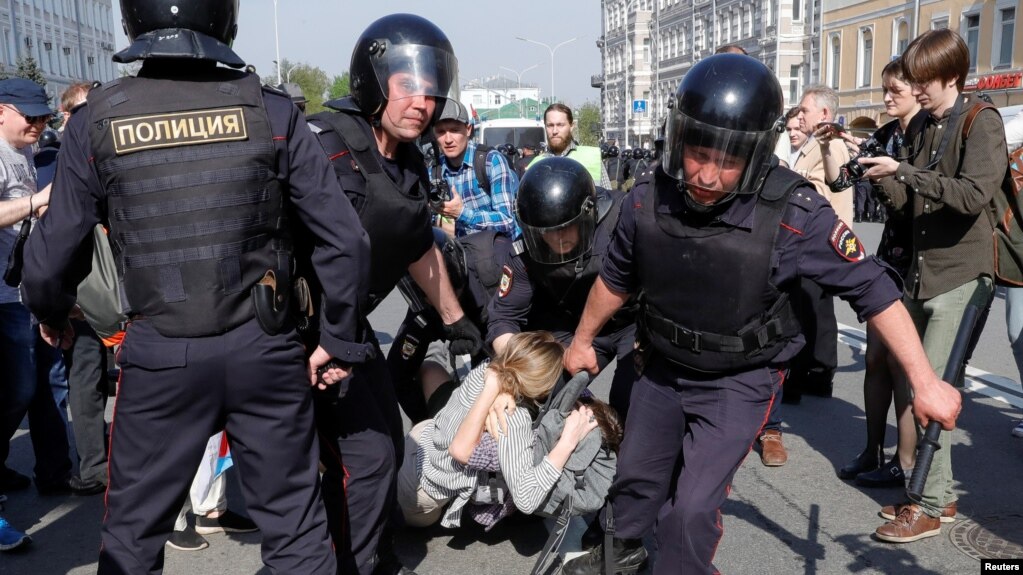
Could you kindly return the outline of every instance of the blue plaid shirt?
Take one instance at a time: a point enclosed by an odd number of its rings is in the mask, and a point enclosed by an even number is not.
[[[486,172],[490,180],[490,195],[482,189],[476,179],[473,162],[476,154],[476,143],[470,140],[464,154],[462,163],[457,170],[451,170],[446,157],[442,157],[442,177],[462,199],[464,206],[462,211],[455,223],[455,236],[460,237],[479,231],[492,229],[503,233],[515,239],[521,234],[515,219],[513,206],[519,183],[517,175],[509,166],[505,157],[495,149],[487,154]]]

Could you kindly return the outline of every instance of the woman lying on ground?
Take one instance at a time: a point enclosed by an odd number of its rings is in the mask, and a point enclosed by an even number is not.
[[[604,419],[610,446],[618,444],[621,428],[611,410],[602,405],[593,409],[582,402],[567,417],[559,440],[539,463],[534,463],[534,446],[533,418],[561,376],[562,346],[548,332],[526,332],[514,335],[506,348],[491,361],[474,368],[434,418],[417,424],[406,439],[406,455],[398,475],[398,501],[408,525],[423,527],[440,521],[444,527],[459,527],[462,513],[482,485],[484,493],[492,491],[485,482],[489,478],[486,452],[496,443],[497,463],[516,509],[531,514],[543,503],[579,442]],[[506,500],[498,497],[492,503],[507,506]]]

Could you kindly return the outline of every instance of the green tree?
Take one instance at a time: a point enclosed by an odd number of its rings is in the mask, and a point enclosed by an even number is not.
[[[588,102],[578,109],[575,120],[577,128],[577,139],[581,145],[592,146],[598,145],[601,134],[601,120],[599,107],[594,103]]]
[[[330,83],[330,78],[322,69],[305,63],[295,63],[285,59],[281,62],[280,71],[280,76],[283,82],[289,82],[298,84],[307,100],[306,113],[310,115],[324,110],[323,102]],[[271,73],[261,78],[264,84],[276,86],[278,75],[276,66]]]
[[[334,76],[332,80],[331,85],[328,91],[328,95],[329,99],[335,99],[350,95],[350,75],[348,71],[346,71],[340,75]]]
[[[13,72],[13,77],[25,78],[33,81],[45,88],[47,84],[45,77],[39,68],[35,59],[30,56],[17,59],[17,69]],[[12,75],[4,72],[1,79],[10,78]]]

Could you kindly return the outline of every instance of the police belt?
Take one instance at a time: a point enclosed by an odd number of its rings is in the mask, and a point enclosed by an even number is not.
[[[753,354],[763,349],[785,335],[786,316],[791,315],[791,307],[785,306],[781,315],[773,317],[765,323],[757,322],[749,324],[740,330],[737,335],[725,335],[691,330],[657,314],[648,307],[643,312],[643,324],[646,329],[669,340],[673,346],[699,353],[703,351]]]

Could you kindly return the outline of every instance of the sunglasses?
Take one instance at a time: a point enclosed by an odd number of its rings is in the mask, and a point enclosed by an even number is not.
[[[43,115],[39,116],[30,116],[25,114],[21,112],[16,108],[12,106],[7,106],[3,106],[3,107],[11,110],[22,116],[28,124],[32,124],[43,123],[47,122],[52,118],[52,114]]]

